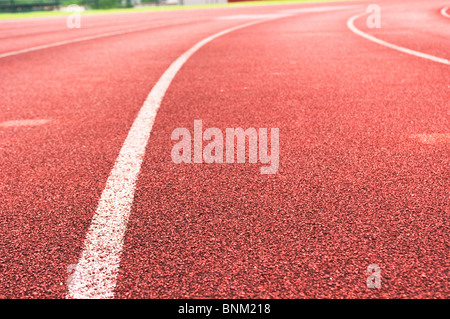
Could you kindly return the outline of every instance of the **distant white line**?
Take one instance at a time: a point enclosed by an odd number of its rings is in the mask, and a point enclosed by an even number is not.
[[[271,14],[240,14],[236,15],[222,16],[215,19],[217,20],[248,20],[267,19],[271,19],[285,17],[292,14],[280,13],[275,13]]]
[[[450,9],[450,6],[445,6],[447,7],[442,8],[440,12],[442,15],[448,18],[450,18],[450,14],[447,13],[447,10]]]
[[[315,13],[331,11],[337,10],[341,10],[358,7],[358,5],[343,5],[339,6],[327,6],[311,7],[307,8],[291,9],[282,10],[281,13],[291,13],[289,14],[298,13]]]
[[[259,20],[239,25],[219,32],[202,40],[188,50],[170,65],[152,89],[138,114],[131,128],[107,181],[86,237],[82,254],[68,283],[68,293],[67,298],[113,298],[120,261],[124,237],[134,197],[135,186],[141,166],[152,127],[159,107],[166,91],[177,73],[186,61],[198,50],[209,42],[223,35],[267,20]]]
[[[147,27],[145,28],[140,28],[131,30],[111,32],[107,33],[103,33],[99,35],[89,36],[79,38],[70,40],[61,41],[49,44],[32,47],[25,49],[14,51],[9,52],[0,54],[0,58],[17,55],[21,54],[40,50],[55,47],[61,46],[74,43],[90,40],[111,36],[120,35],[126,34],[134,32],[143,31],[151,28]]]
[[[51,120],[47,119],[35,119],[33,120],[30,119],[26,120],[15,120],[7,121],[0,123],[0,127],[12,127],[31,126],[36,126],[45,124],[49,122]]]
[[[363,13],[354,16],[347,20],[347,24],[348,28],[353,32],[358,35],[371,41],[379,44],[399,51],[405,53],[436,62],[448,65],[450,65],[450,61],[449,60],[424,53],[406,48],[384,41],[362,31],[358,29],[354,26],[354,21],[367,13]]]
[[[426,144],[427,144],[450,143],[450,133],[433,133],[429,134],[414,134],[410,136],[412,138],[421,143]]]

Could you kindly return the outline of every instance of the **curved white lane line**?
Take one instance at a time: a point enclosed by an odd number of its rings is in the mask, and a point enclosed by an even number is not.
[[[442,8],[440,12],[444,17],[450,18],[450,14],[446,13],[448,12],[446,11],[450,9],[450,6],[445,6],[447,7]]]
[[[134,197],[135,187],[152,127],[159,107],[166,91],[179,70],[192,55],[207,43],[227,33],[269,20],[259,20],[243,24],[224,30],[206,38],[196,44],[174,61],[157,82],[147,97],[132,126],[109,176],[102,194],[96,211],[93,217],[84,242],[84,249],[73,274],[69,276],[67,298],[113,298],[120,262],[124,236]]]
[[[67,298],[113,298],[119,268],[125,233],[134,198],[135,187],[150,135],[155,118],[164,96],[173,79],[184,64],[193,54],[206,44],[223,35],[246,27],[284,17],[293,16],[290,14],[279,15],[270,19],[257,20],[226,29],[210,36],[200,41],[175,60],[163,74],[152,89],[135,119],[108,178],[86,236],[81,256],[77,265],[70,265],[68,270],[74,271],[67,280],[68,289]]]
[[[353,16],[347,20],[347,24],[348,28],[353,32],[358,35],[368,40],[376,43],[396,50],[405,53],[422,58],[426,59],[443,64],[450,65],[450,61],[449,60],[424,53],[403,47],[384,41],[362,31],[356,28],[353,22],[367,13],[363,13]]]

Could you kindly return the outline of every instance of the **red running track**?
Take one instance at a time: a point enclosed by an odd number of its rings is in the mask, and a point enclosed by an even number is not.
[[[68,266],[77,263],[83,249],[84,240],[107,179],[132,124],[147,95],[171,62],[199,41],[216,32],[253,20],[217,19],[224,16],[279,13],[283,10],[327,6],[353,6],[338,10],[303,13],[264,22],[226,34],[205,45],[187,61],[172,82],[157,113],[138,180],[125,238],[115,296],[119,298],[448,298],[449,180],[449,152],[450,66],[396,51],[358,36],[347,28],[347,19],[364,11],[370,2],[349,2],[345,3],[266,6],[94,16],[82,16],[82,29],[67,30],[64,18],[0,21],[0,54],[93,35],[98,38],[0,58],[0,196],[0,298],[64,298],[67,294]],[[174,164],[171,159],[171,131],[180,126],[192,130],[195,119],[201,119],[204,127],[280,128],[280,167],[276,175],[260,175],[260,164]],[[446,1],[380,1],[382,28],[368,29],[363,16],[354,22],[357,28],[387,42],[450,60],[450,21],[440,13]],[[383,281],[380,289],[367,289],[367,265],[379,264]],[[18,125],[10,120],[49,120],[39,125]],[[111,32],[136,30],[125,34],[99,37]]]

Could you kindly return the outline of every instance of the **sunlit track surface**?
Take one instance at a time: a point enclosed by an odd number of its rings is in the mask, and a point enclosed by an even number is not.
[[[443,63],[400,51],[357,35],[346,24],[352,16],[354,28],[381,41],[443,60],[450,60],[450,27],[441,10],[449,4],[445,1],[377,1],[381,11],[381,28],[368,28],[366,7],[374,2],[354,1],[90,16],[81,16],[81,29],[67,29],[65,17],[0,21],[0,195],[0,298],[70,298],[70,284],[90,286],[103,297],[139,298],[448,298],[449,158],[450,67]],[[203,128],[279,128],[279,168],[276,174],[262,175],[258,163],[175,164],[171,157],[173,129],[182,128],[193,130],[195,120],[202,120]],[[99,208],[110,204],[101,200],[136,118],[154,88],[173,62],[198,43],[204,43],[185,59],[170,80],[151,121],[138,128],[150,134],[137,163],[131,156],[124,161],[139,170],[133,183],[129,215],[120,220],[124,234],[116,233],[120,245],[111,249],[105,235],[87,245],[86,239]],[[75,280],[71,277],[90,244],[103,253],[113,250],[118,257],[104,267],[118,270],[106,288],[89,279]],[[368,289],[366,268],[373,263],[381,268],[381,287]],[[131,178],[131,170],[119,169],[124,182]],[[94,228],[107,234],[107,224],[98,223]],[[106,218],[115,216],[117,209],[110,209]],[[111,192],[111,202],[122,190]]]

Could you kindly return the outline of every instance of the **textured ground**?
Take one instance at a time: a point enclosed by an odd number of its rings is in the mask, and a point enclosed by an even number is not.
[[[171,62],[201,39],[220,31],[252,20],[216,18],[240,14],[271,14],[290,9],[337,5],[357,5],[340,10],[303,13],[257,24],[226,34],[205,45],[186,62],[169,87],[157,115],[141,169],[125,238],[115,297],[120,298],[424,298],[449,298],[449,220],[450,66],[414,56],[369,41],[351,32],[346,23],[351,16],[364,12],[369,2],[248,7],[94,16],[82,17],[82,29],[66,29],[65,17],[0,21],[0,54],[90,36],[97,38],[0,58],[0,298],[64,298],[67,293],[67,266],[76,264],[83,249],[84,239],[107,179],[130,128],[147,95]],[[171,131],[180,126],[192,130],[194,119],[203,120],[203,127],[231,128],[235,127],[280,128],[280,168],[276,175],[260,175],[260,164],[174,164],[171,159]],[[382,28],[367,29],[365,15],[354,22],[357,28],[387,42],[450,60],[450,19],[440,13],[447,1],[377,1],[382,10]],[[367,289],[367,265],[379,264],[383,282],[380,289]],[[129,31],[129,33],[100,37],[110,32]],[[48,120],[39,122],[7,122],[20,120]]]

